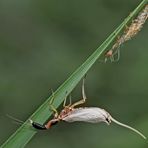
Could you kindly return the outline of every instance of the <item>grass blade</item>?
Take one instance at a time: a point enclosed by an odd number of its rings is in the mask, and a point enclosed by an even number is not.
[[[140,10],[144,7],[148,0],[143,0],[133,12],[128,16],[114,32],[103,42],[101,46],[97,48],[93,54],[89,56],[87,60],[67,79],[55,92],[55,97],[54,106],[57,107],[61,104],[64,99],[66,92],[69,94],[83,77],[93,65],[96,61],[112,42],[116,39],[119,34],[123,29],[127,23],[128,23],[133,19],[136,14],[140,12]],[[21,127],[17,129],[17,131],[0,147],[5,148],[21,148],[25,146],[31,139],[36,133],[36,131],[32,129],[28,123],[29,121],[27,120]],[[51,98],[50,96],[29,118],[30,118],[35,121],[43,124],[46,120],[50,117],[51,113],[49,110],[49,103],[48,103]]]

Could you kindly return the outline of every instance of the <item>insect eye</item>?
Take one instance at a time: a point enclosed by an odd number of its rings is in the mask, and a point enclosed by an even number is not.
[[[110,122],[109,118],[106,118],[106,120],[109,124]]]
[[[70,106],[69,111],[72,111],[72,108]]]

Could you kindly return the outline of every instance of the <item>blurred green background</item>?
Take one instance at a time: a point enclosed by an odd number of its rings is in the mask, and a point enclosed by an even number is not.
[[[0,145],[20,126],[12,123],[5,115],[8,114],[25,121],[46,99],[50,94],[50,89],[56,90],[70,75],[77,67],[81,65],[84,61],[108,36],[141,1],[137,0],[75,0],[73,1],[66,0],[0,0]],[[148,67],[147,32],[148,26],[146,23],[141,32],[132,40],[124,44],[121,48],[121,57],[119,62],[103,64],[98,61],[92,68],[87,75],[86,90],[88,99],[87,106],[98,106],[104,108],[112,114],[115,118],[140,130],[148,137]],[[39,132],[26,147],[31,148],[49,147],[56,148],[77,148],[81,147],[90,148],[146,148],[148,147],[147,142],[133,132],[113,124],[109,126],[102,124],[76,123],[69,124],[67,123],[61,123],[50,130]],[[73,101],[79,100],[81,93],[79,84],[72,94]]]

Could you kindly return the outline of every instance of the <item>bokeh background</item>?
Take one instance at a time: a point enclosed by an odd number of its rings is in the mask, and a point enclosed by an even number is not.
[[[20,126],[12,123],[10,119],[6,117],[6,113],[25,121],[46,99],[50,94],[50,89],[56,90],[70,75],[76,68],[82,64],[85,60],[107,37],[141,1],[139,0],[57,0],[0,0],[0,145]],[[146,23],[141,32],[132,40],[124,44],[121,48],[121,56],[119,62],[115,63],[109,63],[105,64],[98,61],[91,69],[87,75],[86,90],[88,99],[87,106],[98,106],[104,108],[112,114],[115,118],[140,130],[148,137],[148,55],[147,32],[148,26]],[[108,126],[104,124],[74,123],[70,124],[66,123],[61,123],[49,130],[50,131],[38,132],[26,147],[31,148],[49,147],[56,148],[78,148],[82,147],[89,148],[144,148],[148,147],[147,142],[134,133],[115,124]],[[80,83],[72,94],[73,102],[81,98]]]

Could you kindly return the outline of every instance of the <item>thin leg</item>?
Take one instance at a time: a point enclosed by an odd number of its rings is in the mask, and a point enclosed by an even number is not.
[[[54,100],[54,93],[52,89],[51,88],[52,94],[52,95],[51,99],[49,103],[49,106],[50,110],[54,112],[54,116],[57,117],[58,116],[58,112],[54,106],[52,105]]]
[[[66,90],[66,95],[64,99],[63,106],[64,108],[66,106],[67,96],[67,92]]]
[[[99,62],[103,63],[107,63],[108,57],[106,57],[102,60],[99,60]]]
[[[58,116],[58,112],[54,106],[50,104],[49,105],[50,110],[54,112],[54,117],[57,117]]]
[[[54,92],[51,88],[52,96],[50,100],[49,104],[53,104],[54,98],[55,100],[54,96]]]
[[[114,56],[115,55],[111,55],[110,57],[110,61],[113,62],[115,61]]]
[[[72,102],[71,95],[70,93],[69,100],[69,106],[71,106]]]
[[[104,63],[107,63],[108,58],[106,57],[105,56]]]
[[[66,106],[67,96],[64,98],[63,107],[65,107]]]
[[[70,102],[69,105],[66,105],[67,97],[67,95],[66,96],[63,103],[63,107],[70,106],[71,106],[71,101],[72,103],[71,98],[71,93],[69,97]],[[67,94],[67,92],[65,93]]]
[[[76,102],[72,105],[70,106],[73,108],[76,106],[83,104],[84,104],[87,98],[86,97],[84,86],[85,80],[85,78],[83,78],[82,89],[82,95],[83,99],[77,102]]]
[[[117,49],[113,56],[115,56],[118,58],[114,59],[114,62],[118,62],[120,58],[120,48],[117,48]]]
[[[120,57],[120,49],[118,49],[117,54],[117,60],[115,61],[119,61]]]

